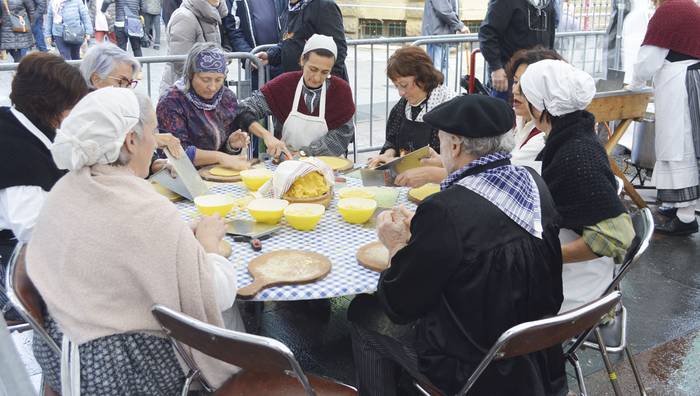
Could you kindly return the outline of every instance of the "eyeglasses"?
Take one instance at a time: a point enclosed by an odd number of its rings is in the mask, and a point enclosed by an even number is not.
[[[138,82],[137,80],[131,80],[127,78],[123,77],[119,77],[108,76],[108,78],[117,81],[118,87],[125,88],[134,88],[137,86]]]

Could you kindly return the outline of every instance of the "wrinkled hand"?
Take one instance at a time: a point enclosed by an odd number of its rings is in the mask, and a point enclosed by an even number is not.
[[[442,177],[443,168],[428,166],[426,167],[421,167],[410,169],[398,175],[394,181],[394,184],[398,186],[416,188],[431,182],[439,183],[445,177]]]
[[[372,169],[391,161],[395,158],[394,157],[385,153],[381,154],[376,157],[370,158],[368,160],[367,168]]]
[[[169,163],[167,159],[157,159],[152,163],[151,167],[151,171],[152,173],[156,173],[160,171],[160,170],[164,168],[168,170],[169,172],[171,177],[175,178],[177,175],[175,168]]]
[[[420,160],[421,164],[421,166],[426,166],[443,167],[442,161],[440,155],[431,147],[429,147],[429,156]]]
[[[195,236],[207,253],[219,253],[219,244],[226,232],[226,226],[224,221],[217,213],[212,216],[206,216],[202,217],[196,226],[195,231]]]
[[[268,54],[265,52],[261,52],[256,54],[256,57],[261,60],[261,61],[263,65],[267,65],[269,62]],[[253,66],[253,68],[256,68],[255,64],[251,62],[251,66]]]
[[[469,27],[465,26],[463,28],[459,30],[459,33],[465,34],[469,34],[470,32],[470,31]]]
[[[238,129],[230,135],[228,139],[228,143],[231,148],[239,149],[243,149],[247,147],[250,143],[250,138],[248,134]]]
[[[170,153],[176,158],[179,159],[184,152],[181,145],[180,140],[176,137],[169,133],[157,133],[156,136],[156,142],[159,149],[167,148]]]
[[[406,245],[411,236],[409,227],[405,220],[406,218],[399,209],[392,209],[394,210],[381,212],[377,219],[377,231],[378,237],[382,244],[390,251],[390,257],[394,257],[395,253]]]
[[[267,148],[267,153],[273,157],[278,158],[283,152],[288,159],[293,159],[293,154],[287,147],[285,143],[278,139],[273,136],[269,136],[268,138],[264,139],[265,144]]]
[[[250,162],[238,156],[230,155],[224,153],[220,153],[219,164],[222,167],[234,170],[245,170],[251,167]]]
[[[499,92],[506,92],[508,89],[508,79],[505,71],[503,68],[497,69],[499,70],[492,71],[491,75],[492,85],[495,90]]]

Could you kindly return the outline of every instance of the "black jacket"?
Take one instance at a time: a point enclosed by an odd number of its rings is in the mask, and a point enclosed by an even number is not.
[[[531,171],[539,189],[542,214],[543,237],[539,240],[519,226],[494,205],[479,195],[459,185],[455,185],[430,197],[419,206],[411,222],[411,237],[407,246],[396,253],[389,268],[380,276],[378,295],[387,315],[396,323],[409,323],[417,320],[415,345],[420,371],[447,394],[455,394],[464,384],[487,351],[504,331],[519,323],[556,315],[562,302],[562,260],[556,213],[553,201],[542,179]],[[558,345],[545,351],[491,363],[471,392],[478,395],[559,395],[567,392],[562,347]],[[461,333],[448,309],[446,300],[471,340]]]
[[[555,34],[555,13],[554,0],[550,0],[549,4],[544,10],[545,16],[536,19],[537,9],[530,5],[527,0],[490,0],[486,16],[479,29],[479,38],[481,51],[491,70],[497,70],[505,66],[515,52],[521,49],[528,49],[538,45],[553,49]],[[530,20],[539,22],[546,25],[546,30],[542,31],[530,29]]]
[[[287,7],[281,17],[283,40],[275,47],[268,50],[269,64],[274,65],[282,64],[283,72],[295,71],[300,70],[299,60],[307,39],[314,34],[320,34],[333,37],[337,47],[337,58],[332,73],[348,82],[345,60],[347,53],[347,47],[342,14],[337,4],[331,0],[313,0],[299,11],[289,12]]]
[[[235,2],[237,6],[235,16],[230,13],[222,19],[222,24],[232,49],[235,52],[249,52],[259,45],[273,43],[259,43],[254,33],[254,27],[252,24],[248,2],[253,0],[226,0],[229,10],[232,10]],[[278,40],[281,40],[281,24],[280,20],[287,6],[287,0],[274,0],[276,15],[278,16],[276,29],[278,33]],[[238,27],[235,19],[238,18]]]
[[[166,26],[168,25],[170,18],[172,14],[181,4],[183,0],[163,0],[162,7],[162,16]]]

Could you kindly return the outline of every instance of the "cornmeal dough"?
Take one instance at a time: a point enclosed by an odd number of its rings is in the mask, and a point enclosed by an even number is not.
[[[316,158],[322,161],[329,166],[332,170],[336,171],[337,170],[342,169],[348,166],[349,162],[347,159],[337,157],[327,156],[320,156]]]
[[[214,176],[224,177],[228,177],[239,176],[240,172],[240,171],[222,167],[214,167],[209,170],[210,174]]]
[[[428,183],[418,188],[411,189],[408,193],[410,197],[420,202],[424,200],[428,197],[440,191],[440,185],[432,183]]]
[[[330,186],[326,182],[325,178],[319,172],[314,171],[296,179],[292,184],[288,191],[284,195],[285,197],[294,198],[314,198],[322,196],[330,190]]]

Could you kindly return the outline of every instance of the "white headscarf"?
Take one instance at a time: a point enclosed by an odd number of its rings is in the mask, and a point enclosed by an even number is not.
[[[76,170],[97,164],[108,164],[117,160],[126,136],[134,127],[138,123],[140,114],[138,99],[131,89],[108,87],[91,92],[78,102],[67,117],[62,122],[61,127],[57,132],[51,150],[54,161],[60,169]]]
[[[306,42],[302,54],[303,55],[313,50],[324,49],[330,51],[337,59],[337,46],[335,42],[332,37],[318,34],[313,34]]]
[[[552,116],[559,116],[586,109],[596,93],[595,80],[587,73],[561,60],[542,60],[528,66],[519,81],[520,87],[528,102],[539,111],[547,110]]]

